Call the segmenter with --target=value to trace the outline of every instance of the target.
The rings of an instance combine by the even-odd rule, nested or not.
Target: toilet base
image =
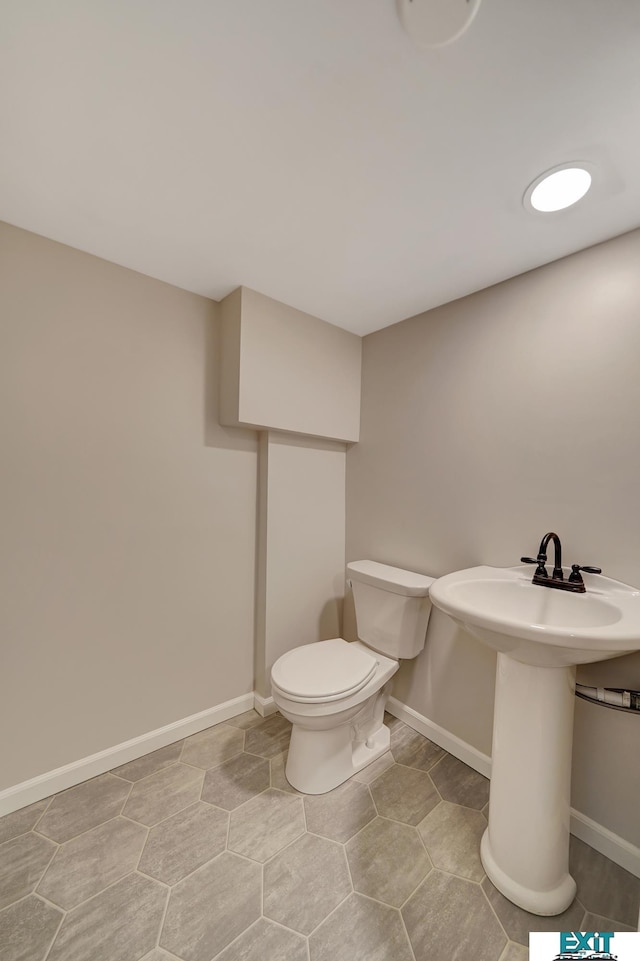
[[[354,725],[350,722],[328,730],[309,730],[294,724],[285,772],[288,782],[300,792],[313,795],[326,793],[339,785],[389,750],[390,740],[390,730],[384,723],[364,741],[354,740]]]

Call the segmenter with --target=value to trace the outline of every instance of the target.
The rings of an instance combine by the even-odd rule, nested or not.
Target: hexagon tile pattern
[[[0,819],[0,958],[5,961],[264,961],[449,961],[462,942],[477,961],[525,961],[528,930],[603,929],[620,930],[637,919],[640,882],[582,842],[572,839],[572,863],[579,894],[559,927],[559,918],[537,918],[504,900],[484,875],[478,853],[488,781],[399,721],[386,717],[392,728],[391,752],[330,793],[316,797],[302,796],[288,785],[284,775],[291,725],[278,714],[266,719],[248,712]]]

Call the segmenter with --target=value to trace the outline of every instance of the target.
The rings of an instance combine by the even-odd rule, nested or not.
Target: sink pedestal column
[[[576,885],[568,870],[571,767],[575,679],[575,667],[538,667],[522,663],[503,653],[498,653],[490,794],[489,825],[480,843],[482,862],[489,879],[511,901],[525,910],[538,915],[554,915],[564,912],[575,897]]]

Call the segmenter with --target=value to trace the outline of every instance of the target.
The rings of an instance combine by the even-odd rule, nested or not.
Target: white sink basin
[[[505,568],[479,566],[447,575],[437,580],[430,589],[430,597],[433,603],[481,641],[521,662],[538,666],[569,666],[607,659],[637,650],[640,646],[640,590],[600,575],[585,575],[586,593],[579,594],[532,584],[532,566]]]
[[[481,843],[481,859],[489,879],[508,898],[527,911],[544,916],[565,912],[575,897],[576,885],[568,870],[570,781],[576,665],[611,658],[640,649],[640,590],[599,575],[585,575],[586,593],[579,594],[532,584],[533,566],[501,568],[481,566],[449,574],[435,581],[430,588],[430,601],[481,641],[498,651],[496,675],[489,823]]]

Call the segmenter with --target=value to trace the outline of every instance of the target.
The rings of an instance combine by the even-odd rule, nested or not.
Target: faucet
[[[552,578],[563,581],[563,575],[561,557],[561,544],[559,536],[553,532],[549,532],[543,538],[540,545],[538,554],[537,563],[544,565],[547,558],[547,548],[550,541],[553,540],[554,546],[554,566]],[[542,576],[546,576],[546,572]]]
[[[520,558],[522,563],[533,563],[537,565],[531,583],[547,587],[570,591],[576,593],[584,593],[586,589],[580,571],[599,574],[603,572],[601,568],[572,564],[572,571],[567,580],[565,580],[562,568],[561,549],[560,537],[554,532],[548,532],[541,540],[537,558],[525,557]],[[554,545],[554,564],[553,573],[551,578],[546,570],[547,556],[547,550],[550,540]]]

